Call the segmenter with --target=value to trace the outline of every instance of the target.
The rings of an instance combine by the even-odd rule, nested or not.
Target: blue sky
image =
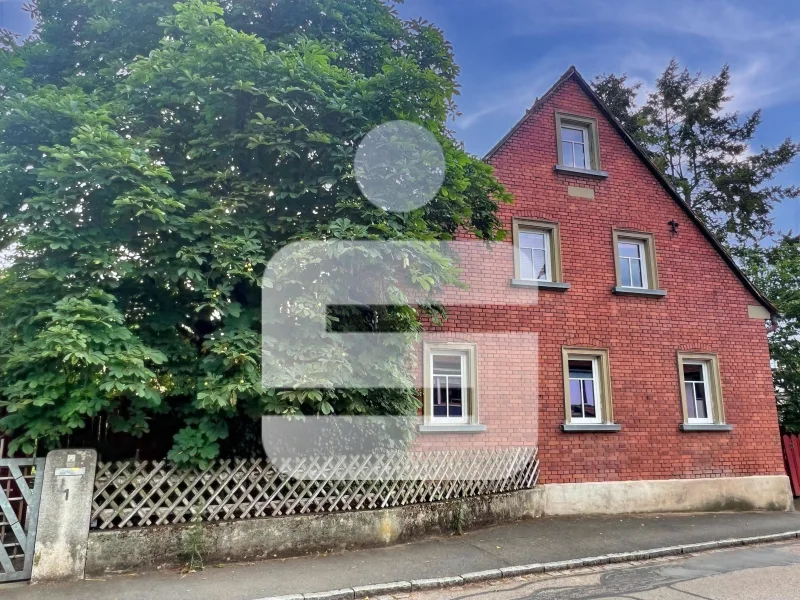
[[[729,108],[747,113],[762,107],[764,119],[755,144],[775,145],[788,136],[800,140],[800,76],[800,4],[795,0],[670,0],[664,3],[647,0],[431,0],[407,0],[399,9],[404,17],[423,17],[440,26],[453,44],[461,72],[461,96],[458,101],[461,114],[452,127],[471,153],[482,155],[518,120],[528,106],[573,63],[588,80],[603,72],[628,73],[632,79],[651,84],[673,55],[693,71],[715,72],[725,63],[731,64],[733,98]],[[27,16],[19,10],[24,0],[0,0],[0,26],[23,32],[29,27]],[[786,202],[775,211],[778,227],[800,233],[800,200]],[[780,182],[800,184],[800,160],[780,175]]]
[[[664,2],[625,0],[407,0],[400,13],[405,16],[421,16],[441,27],[454,47],[456,59],[461,68],[459,108],[462,114],[453,127],[469,151],[482,155],[523,115],[525,110],[573,63],[588,80],[601,73],[628,73],[631,78],[650,86],[673,56],[692,71],[717,72],[726,63],[731,65],[733,99],[728,108],[746,113],[763,108],[763,121],[754,145],[776,145],[788,136],[800,141],[800,4],[795,0],[671,0]],[[800,231],[800,200],[786,202],[776,210],[776,224],[782,229]],[[800,159],[780,175],[780,182],[800,184]]]

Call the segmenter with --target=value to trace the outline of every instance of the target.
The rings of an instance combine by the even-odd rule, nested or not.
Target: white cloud
[[[553,0],[532,3],[525,0],[501,0],[515,15],[512,31],[518,34],[542,33],[555,28],[584,27],[596,30],[600,27],[624,30],[636,30],[643,33],[649,32],[688,35],[729,43],[741,43],[770,41],[780,37],[796,37],[800,32],[800,19],[776,18],[772,20],[764,18],[764,3],[755,4],[747,0],[736,2],[729,0],[699,1],[695,0],[673,0],[658,5],[649,0],[575,0],[568,2]]]
[[[456,119],[456,128],[462,130],[467,130],[478,123],[487,116],[494,115],[515,115],[518,119],[538,96],[542,95],[557,79],[566,69],[569,64],[544,57],[535,63],[533,67],[526,70],[501,79],[490,86],[493,92],[480,98],[476,106],[470,110],[465,110],[463,116]]]
[[[574,64],[587,79],[593,78],[595,74],[614,72],[618,73],[627,72],[632,83],[640,82],[645,86],[649,86],[673,55],[663,51],[652,51],[642,44],[616,42],[589,48],[571,48],[566,45],[559,45],[550,49],[543,55],[538,56],[535,62],[526,64],[525,68],[502,75],[482,86],[480,92],[466,90],[462,97],[471,99],[470,107],[463,109],[463,115],[455,121],[456,130],[466,131],[478,125],[488,117],[506,117],[510,124],[519,119],[538,97],[542,96],[570,65]],[[640,92],[642,100],[646,99],[647,87]]]
[[[649,0],[584,0],[560,1],[500,0],[508,17],[506,33],[517,45],[523,38],[530,38],[532,45],[550,44],[550,50],[531,64],[522,62],[517,72],[484,83],[482,95],[466,90],[462,98],[477,96],[463,118],[456,121],[456,129],[468,130],[489,116],[515,115],[511,122],[519,118],[536,97],[544,92],[569,64],[575,64],[587,78],[603,72],[628,73],[630,79],[650,86],[673,56],[691,69],[710,75],[717,72],[723,64],[731,64],[731,109],[745,112],[800,100],[800,79],[795,77],[796,65],[800,63],[800,15],[787,17],[788,6],[771,13],[766,2],[752,3],[748,0],[714,0],[710,2],[675,0],[657,5]]]

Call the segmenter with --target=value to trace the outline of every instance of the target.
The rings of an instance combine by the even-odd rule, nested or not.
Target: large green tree
[[[769,338],[771,356],[773,361],[773,376],[781,424],[788,431],[800,433],[800,239],[796,236],[783,236],[775,243],[763,249],[752,250],[745,255],[744,264],[756,283],[773,301],[781,313]]]
[[[707,78],[690,72],[673,59],[656,80],[646,102],[636,103],[642,84],[631,84],[625,75],[601,75],[594,80],[593,87],[626,129],[650,154],[656,164],[685,200],[724,244],[736,254],[774,234],[772,210],[780,201],[800,197],[800,187],[775,183],[774,177],[800,154],[800,145],[789,138],[774,148],[754,147],[753,141],[761,121],[761,111],[757,110],[748,116],[726,111],[726,104],[730,99],[730,70],[726,65],[719,73]]]
[[[273,253],[293,241],[314,239],[447,240],[461,227],[488,241],[502,236],[496,203],[510,199],[488,167],[456,145],[446,127],[458,89],[452,51],[439,30],[423,21],[406,22],[380,0],[189,0],[173,5],[171,0],[38,0],[34,9],[38,24],[34,37],[21,44],[5,41],[0,63],[0,249],[14,247],[14,263],[0,280],[0,402],[6,411],[0,425],[23,451],[59,444],[99,416],[115,431],[144,436],[158,417],[179,423],[170,457],[179,462],[207,461],[217,456],[238,423],[255,421],[261,414],[410,414],[417,408],[414,390],[263,389],[260,380],[261,275]],[[444,185],[431,204],[409,213],[391,214],[365,201],[352,176],[357,142],[377,124],[396,119],[412,120],[434,133],[444,149],[447,168]],[[420,326],[416,311],[408,308],[344,310],[330,319],[340,329],[414,330]],[[431,256],[430,277],[420,277],[398,256],[398,277],[425,287],[455,282],[455,270],[445,256]],[[387,259],[379,256],[353,256],[351,265]]]

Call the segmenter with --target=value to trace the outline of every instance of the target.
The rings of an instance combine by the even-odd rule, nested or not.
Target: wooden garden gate
[[[784,434],[782,437],[782,445],[784,456],[786,471],[789,477],[793,494],[796,497],[800,497],[800,435]]]
[[[16,581],[30,579],[32,570],[41,490],[45,463],[45,458],[0,458],[0,582]]]

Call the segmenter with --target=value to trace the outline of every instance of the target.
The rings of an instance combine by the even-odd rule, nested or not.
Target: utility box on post
[[[39,515],[38,535],[36,540],[33,564],[32,583],[83,579],[88,540],[97,456],[96,450],[73,450],[50,451],[46,460]]]

